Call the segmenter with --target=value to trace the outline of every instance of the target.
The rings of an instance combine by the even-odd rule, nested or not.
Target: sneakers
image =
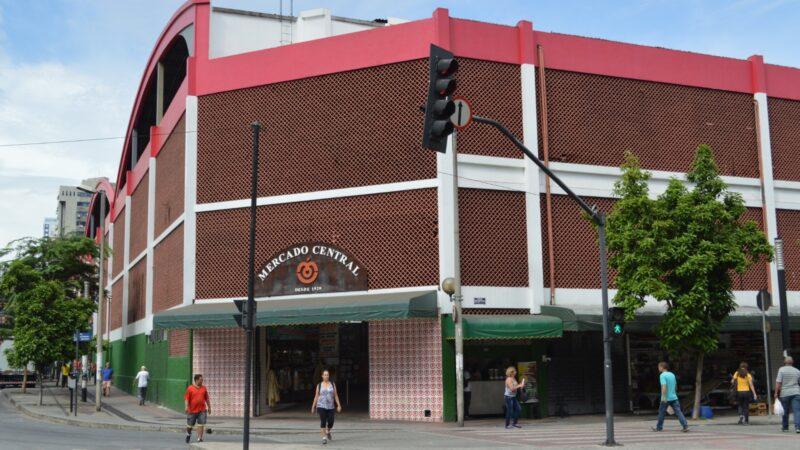
[[[686,432],[690,431],[689,430],[688,426],[684,426],[683,428],[682,426],[682,432],[686,433]]]
[[[522,428],[521,426],[517,424],[513,424],[512,427],[520,429]]]
[[[513,428],[509,425],[507,425],[506,424],[505,429],[510,430],[508,429],[512,429]]]
[[[795,433],[800,434],[800,428],[795,428]]]
[[[332,434],[329,432],[326,434],[327,440],[332,441]]]
[[[661,432],[662,430],[655,427],[651,427],[651,431],[656,432]]]
[[[322,445],[326,445],[327,443],[328,442],[326,437],[323,437],[322,440]]]
[[[185,443],[189,444],[188,443],[190,442],[191,434],[187,433],[185,437]]]
[[[790,430],[787,428],[781,428],[781,431],[783,432],[787,432]]]

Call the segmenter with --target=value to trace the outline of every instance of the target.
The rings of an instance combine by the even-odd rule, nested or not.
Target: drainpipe
[[[546,88],[544,57],[543,49],[541,45],[537,45],[540,94],[540,107],[542,122],[542,139],[543,161],[545,167],[549,167],[548,117],[547,111]],[[554,256],[554,247],[552,215],[552,204],[550,178],[545,176],[545,192],[547,235],[548,244],[549,278],[550,283],[549,292],[550,295],[549,302],[550,306],[555,304],[555,279]]]

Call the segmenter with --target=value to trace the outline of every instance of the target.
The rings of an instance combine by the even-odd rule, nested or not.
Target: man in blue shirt
[[[113,370],[110,366],[110,362],[107,362],[104,369],[102,371],[102,383],[103,395],[107,397],[110,396],[112,377],[113,379]]]
[[[676,390],[677,384],[675,375],[669,371],[669,367],[668,363],[663,361],[658,363],[658,369],[660,373],[659,379],[661,388],[660,403],[658,414],[657,425],[652,430],[656,432],[662,431],[665,416],[668,406],[671,406],[681,425],[683,433],[688,431],[688,424],[681,410]]]

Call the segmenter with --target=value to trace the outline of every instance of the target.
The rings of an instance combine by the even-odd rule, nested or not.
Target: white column
[[[524,165],[527,241],[530,312],[534,314],[539,314],[545,299],[543,281],[543,272],[541,222],[540,197],[539,191],[541,171],[535,163],[526,157]],[[523,143],[536,154],[538,153],[537,103],[536,92],[536,67],[532,64],[521,64],[522,111],[523,125]]]
[[[454,224],[456,219],[455,214],[455,205],[453,198],[455,179],[452,175],[452,168],[455,164],[455,156],[452,150],[452,139],[448,138],[447,152],[443,154],[436,152],[438,188],[437,190],[439,235],[439,275],[438,286],[446,277],[455,277],[455,231]],[[452,313],[452,304],[448,295],[440,289],[438,293],[438,302],[441,313],[446,314]]]
[[[185,157],[184,228],[183,280],[183,304],[188,305],[193,303],[195,297],[196,243],[196,214],[195,210],[197,197],[196,193],[197,183],[197,135],[198,101],[197,96],[187,96],[186,100],[185,123]]]
[[[757,116],[759,136],[762,180],[763,198],[766,215],[765,219],[767,226],[767,237],[770,244],[774,244],[775,238],[778,238],[774,182],[771,151],[771,144],[768,111],[768,101],[765,93],[760,92],[753,95],[758,107],[758,118]],[[777,298],[777,289],[778,285],[777,276],[777,267],[775,261],[770,263],[770,284],[772,288],[773,299]]]
[[[149,161],[148,188],[147,220],[146,273],[146,284],[145,289],[146,303],[145,318],[146,322],[145,329],[145,333],[149,333],[152,329],[153,317],[153,287],[154,263],[153,259],[155,208],[156,168],[156,158],[151,156]]]
[[[129,264],[131,260],[131,248],[130,244],[131,226],[131,196],[125,193],[125,221],[124,248],[123,275],[122,280],[123,286],[121,339],[126,339],[127,335],[127,316],[129,297]],[[128,184],[132,180],[127,180]]]

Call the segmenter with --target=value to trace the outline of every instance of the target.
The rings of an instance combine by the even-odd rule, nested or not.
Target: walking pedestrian
[[[197,373],[193,378],[193,384],[187,387],[184,397],[185,403],[185,411],[187,414],[187,422],[185,442],[190,443],[192,428],[197,427],[197,442],[203,442],[204,430],[208,416],[211,408],[209,395],[206,388],[203,384],[203,376]]]
[[[102,388],[104,396],[109,397],[110,393],[111,384],[113,377],[113,370],[111,367],[110,362],[106,362],[105,367],[102,371]]]
[[[321,375],[322,380],[317,386],[314,399],[312,403],[311,413],[317,412],[320,418],[320,431],[323,445],[332,440],[332,436],[331,432],[334,424],[334,405],[336,408],[336,412],[341,412],[341,404],[338,396],[338,392],[334,383],[330,381],[330,373],[326,368]]]
[[[783,407],[784,411],[782,418],[782,431],[789,432],[789,414],[793,412],[794,416],[795,432],[800,434],[800,371],[793,366],[794,362],[792,357],[787,356],[784,360],[785,365],[779,369],[777,376],[776,383],[775,399],[780,401]]]
[[[70,368],[66,361],[65,360],[62,364],[61,369],[61,388],[65,388],[67,383],[67,380],[69,376]]]
[[[135,377],[134,380],[137,384],[138,391],[139,405],[144,406],[146,397],[148,383],[150,375],[145,366],[143,365],[140,370]]]
[[[732,376],[731,383],[735,388],[736,394],[736,398],[738,405],[739,419],[738,424],[749,424],[749,405],[751,400],[757,400],[758,398],[754,387],[752,375],[749,372],[749,365],[745,362],[741,362],[739,368]]]
[[[525,380],[520,383],[517,382],[516,376],[517,372],[515,367],[509,366],[506,370],[506,375],[504,395],[505,407],[505,429],[518,428],[522,428],[518,423],[518,419],[521,412],[521,406],[517,398],[517,394],[520,389],[524,388]]]
[[[682,427],[682,432],[688,432],[688,424],[682,412],[676,391],[677,382],[674,374],[669,371],[669,364],[663,361],[658,363],[658,369],[660,373],[659,379],[661,387],[661,398],[658,414],[657,425],[651,429],[656,432],[662,431],[665,417],[668,407],[672,408]]]

